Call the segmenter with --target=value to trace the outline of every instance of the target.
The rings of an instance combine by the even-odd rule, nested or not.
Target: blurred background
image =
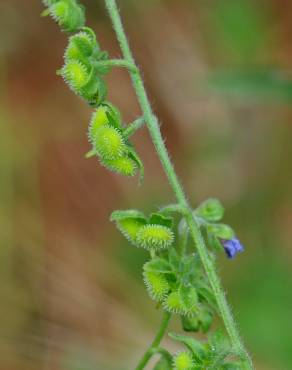
[[[85,132],[92,111],[69,90],[55,72],[61,66],[66,37],[50,18],[40,18],[42,3],[37,0],[0,0],[0,337],[0,370],[132,370],[154,334],[160,315],[146,294],[141,277],[141,267],[146,257],[143,252],[128,245],[108,218],[113,209],[137,208],[149,212],[174,200],[146,130],[139,131],[133,139],[145,165],[146,173],[144,184],[138,187],[137,178],[127,179],[108,172],[94,159],[85,159],[84,155],[89,149]],[[291,283],[292,191],[292,120],[292,1],[285,0],[121,0],[120,6],[133,51],[142,69],[153,107],[161,122],[164,137],[177,171],[194,206],[207,197],[219,197],[226,206],[226,221],[234,227],[247,250],[234,261],[229,261],[222,255],[218,262],[219,270],[241,332],[259,370],[292,370],[292,306]],[[122,110],[125,123],[133,120],[141,114],[127,73],[119,70],[108,75],[109,99]],[[101,0],[86,0],[88,24],[96,30],[100,44],[113,57],[120,57],[120,52]],[[179,347],[166,338],[165,345],[174,351]],[[178,330],[179,324],[174,320],[171,327]]]

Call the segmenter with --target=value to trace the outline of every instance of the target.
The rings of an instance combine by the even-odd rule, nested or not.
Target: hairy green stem
[[[134,72],[134,73],[138,72],[138,69],[135,64],[123,59],[110,59],[112,60],[98,61],[93,64],[97,67],[119,67],[128,69],[130,72]]]
[[[132,135],[138,130],[145,124],[145,119],[143,116],[138,118],[137,119],[128,125],[124,132],[124,136],[128,138]]]
[[[144,355],[141,359],[135,370],[143,370],[150,359],[155,353],[160,352],[161,352],[161,349],[158,350],[157,346],[158,347],[164,335],[169,323],[171,316],[171,314],[165,311],[161,322],[160,327],[151,345]]]
[[[180,230],[179,231],[180,236],[179,243],[179,247],[181,255],[183,256],[185,255],[187,250],[187,246],[189,234],[187,227],[187,225],[184,218],[183,218],[181,222],[183,222],[179,225]]]
[[[159,212],[164,214],[167,215],[174,213],[180,213],[183,217],[187,211],[187,209],[183,207],[179,204],[172,204],[165,206],[161,208],[160,208]]]
[[[158,354],[159,354],[170,362],[171,362],[172,358],[171,354],[165,349],[160,347],[155,348],[155,346],[152,350],[153,355]]]
[[[186,210],[185,219],[190,230],[190,234],[195,244],[217,302],[219,310],[235,351],[240,355],[243,360],[245,365],[245,369],[253,369],[253,365],[249,356],[243,345],[229,306],[225,297],[224,291],[212,261],[209,255],[198,224],[192,213],[192,210],[188,203],[186,196],[175,172],[163,140],[157,119],[152,110],[144,85],[140,72],[137,67],[137,71],[131,70],[130,73],[133,85],[150,134],[160,160],[179,204]],[[105,0],[106,6],[110,17],[125,60],[130,64],[136,66],[122,23],[117,5],[116,0]],[[136,369],[142,369],[141,366]]]

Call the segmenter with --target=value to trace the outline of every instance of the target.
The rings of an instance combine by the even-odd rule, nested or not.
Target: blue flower
[[[228,258],[233,259],[236,255],[238,252],[242,252],[244,251],[244,247],[243,246],[237,238],[234,238],[230,240],[221,240],[221,242],[223,246],[225,251]]]

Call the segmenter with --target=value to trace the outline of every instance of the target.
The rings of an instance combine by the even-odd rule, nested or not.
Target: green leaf
[[[185,213],[185,207],[184,207],[179,204],[168,204],[170,205],[163,206],[160,210],[160,214],[169,215],[175,213],[179,213],[180,215],[184,215]]]
[[[115,106],[108,102],[106,102],[102,105],[105,105],[107,108],[106,114],[110,125],[116,128],[121,129],[122,127],[122,120],[120,111]]]
[[[187,223],[185,219],[186,218],[182,218],[180,222],[179,223],[178,228],[178,232],[180,236],[187,235],[188,235],[189,231],[189,228]]]
[[[231,239],[235,237],[235,234],[232,228],[229,226],[225,224],[210,224],[206,226],[207,230],[207,232],[209,232],[213,234],[217,237],[221,239],[231,240]]]
[[[110,220],[116,222],[118,228],[125,237],[131,242],[137,246],[136,241],[137,235],[141,227],[145,226],[147,222],[144,214],[138,211],[134,210],[116,210],[111,215]]]
[[[107,51],[103,51],[99,50],[101,51],[97,51],[96,55],[95,55],[97,60],[104,61],[108,60],[109,59],[109,55]],[[108,68],[110,68],[109,66]]]
[[[193,255],[183,256],[180,262],[180,268],[179,268],[181,283],[185,285],[188,284],[196,284],[202,273],[202,269],[200,261],[195,255]]]
[[[141,220],[145,221],[146,224],[146,218],[142,212],[135,210],[115,210],[117,211],[113,211],[110,217],[110,221],[117,221],[130,218]]]
[[[174,271],[178,271],[180,266],[180,257],[174,248],[171,248],[169,251],[169,263],[171,264],[172,268]]]
[[[183,330],[187,332],[195,332],[199,331],[199,323],[198,316],[181,316],[181,322]]]
[[[215,222],[219,221],[223,218],[224,214],[224,208],[220,201],[219,200],[214,198],[210,198],[205,201],[199,205],[199,207],[195,210],[195,214],[209,222]]]
[[[128,152],[129,157],[133,159],[137,165],[140,172],[140,184],[143,181],[144,177],[144,167],[143,163],[136,152],[134,148],[130,145],[128,145]]]
[[[200,299],[200,301],[206,302],[214,308],[217,309],[217,303],[214,294],[212,290],[206,283],[202,282],[200,282],[197,287],[198,294]]]
[[[208,233],[207,238],[209,247],[213,249],[214,251],[221,252],[224,250],[223,246],[218,238],[214,234],[210,233]]]
[[[205,333],[209,330],[211,325],[213,321],[213,318],[214,316],[210,310],[204,308],[200,311],[199,315],[199,319],[200,327],[201,328],[203,333]]]
[[[206,350],[203,344],[199,341],[194,338],[174,333],[169,333],[169,336],[173,339],[185,345],[192,353],[197,362],[202,362],[206,355]]]
[[[149,218],[148,224],[156,224],[165,226],[169,228],[172,228],[173,224],[173,219],[172,217],[168,217],[163,215],[159,213],[152,213]]]
[[[159,273],[171,273],[172,271],[171,264],[170,266],[169,262],[161,258],[157,257],[155,258],[154,258],[148,262],[145,263],[143,268],[145,271],[149,271]]]
[[[217,330],[208,336],[209,342],[211,349],[219,354],[222,353],[229,353],[231,348],[230,345],[230,343],[226,336],[221,330]]]
[[[241,366],[240,362],[235,362],[231,363],[226,363],[222,365],[220,370],[242,370],[242,364]]]
[[[81,28],[81,31],[85,32],[94,42],[96,45],[96,49],[99,50],[100,50],[100,49],[99,45],[97,41],[95,32],[89,27],[88,27],[85,26]]]
[[[192,286],[181,286],[179,289],[179,293],[182,301],[187,311],[194,311],[198,302],[198,297],[196,289]]]

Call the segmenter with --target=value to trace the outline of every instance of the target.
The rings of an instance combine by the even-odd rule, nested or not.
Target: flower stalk
[[[143,370],[153,355],[158,352],[161,352],[161,350],[157,350],[157,348],[160,344],[164,336],[171,318],[171,314],[167,312],[164,312],[160,326],[158,331],[151,345],[147,351],[145,353],[138,364],[135,370]],[[163,355],[164,351],[162,351]]]
[[[221,316],[234,348],[238,352],[244,363],[245,369],[254,369],[250,357],[243,344],[228,304],[219,278],[216,272],[214,264],[210,258],[198,224],[187,201],[186,196],[176,174],[170,159],[161,134],[158,121],[152,110],[144,85],[140,72],[137,67],[137,70],[129,70],[134,88],[150,134],[157,153],[172,189],[180,206],[186,209],[185,218],[189,228],[191,237],[196,247],[216,299]],[[136,65],[134,58],[130,49],[129,44],[123,26],[117,5],[116,0],[104,0],[124,58],[130,65]],[[137,369],[144,369],[142,367]]]

